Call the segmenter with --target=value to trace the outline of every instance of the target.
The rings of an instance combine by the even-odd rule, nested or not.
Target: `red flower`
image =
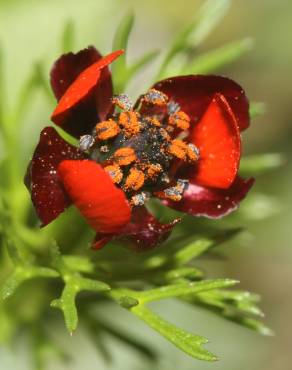
[[[241,148],[240,132],[249,126],[248,102],[242,88],[230,79],[217,76],[184,76],[167,79],[157,83],[133,105],[126,95],[113,96],[111,76],[108,65],[123,52],[119,50],[103,58],[92,46],[75,54],[66,54],[56,61],[51,72],[51,82],[58,104],[52,115],[52,121],[68,133],[80,140],[79,148],[67,143],[53,127],[47,127],[42,131],[39,143],[29,165],[25,181],[30,190],[33,203],[43,226],[51,222],[72,203],[76,206],[92,228],[97,232],[93,246],[100,248],[113,238],[131,241],[137,250],[149,249],[168,237],[178,219],[168,224],[160,224],[146,209],[144,203],[152,196],[158,197],[168,206],[195,216],[221,217],[236,209],[253,184],[253,179],[243,180],[238,176]]]

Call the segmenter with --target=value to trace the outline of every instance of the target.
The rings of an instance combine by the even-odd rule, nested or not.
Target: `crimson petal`
[[[131,213],[131,209],[123,191],[116,187],[107,173],[100,165],[93,161],[89,160],[66,160],[61,162],[58,168],[58,173],[62,181],[67,193],[74,204],[85,218],[91,227],[98,232],[109,234],[118,232],[126,224],[130,221]]]
[[[235,118],[231,109],[224,96],[217,93],[211,102],[202,118],[192,131],[189,140],[197,146],[200,152],[200,156],[198,161],[194,166],[194,172],[191,176],[190,181],[199,185],[208,186],[216,188],[227,189],[233,182],[237,174],[239,166],[241,151],[241,144],[240,133]]]
[[[101,54],[92,46],[90,46],[87,48],[82,50],[75,54],[71,52],[63,55],[55,62],[52,68],[50,74],[50,78],[51,86],[57,100],[59,101],[64,94],[68,88],[74,81],[82,71],[83,71],[88,67],[102,58]]]
[[[77,137],[90,132],[95,123],[106,118],[112,107],[111,99],[113,91],[111,77],[108,67],[108,65],[120,55],[123,51],[117,51],[102,58],[92,46],[75,54],[70,53],[63,56],[55,63],[51,73],[51,82],[53,90],[59,102],[55,110],[52,115],[51,120],[73,136]]]
[[[47,127],[42,130],[39,141],[27,170],[25,178],[25,184],[31,193],[31,197],[38,216],[44,226],[51,222],[71,204],[71,202],[67,195],[59,178],[57,172],[57,168],[60,162],[66,159],[79,159],[85,156],[75,147],[64,141],[53,127]]]
[[[196,216],[203,216],[211,218],[219,218],[227,215],[238,208],[240,201],[244,199],[246,195],[254,183],[254,179],[252,178],[245,180],[238,177],[236,179],[229,189],[217,189],[204,187],[191,183],[183,195],[183,199],[179,202],[175,202],[169,201],[164,203],[177,210],[183,212]]]
[[[178,103],[183,111],[189,115],[193,124],[199,121],[216,93],[218,93],[224,96],[231,108],[235,116],[240,130],[246,129],[249,125],[249,103],[242,87],[230,79],[224,77],[212,75],[192,75],[188,76],[180,76],[166,79],[159,82],[154,85],[154,88],[163,92],[172,100]]]
[[[131,248],[138,252],[144,252],[152,249],[168,238],[173,228],[181,219],[176,219],[169,223],[163,224],[161,223],[152,215],[148,211],[145,207],[138,207],[133,209],[131,221],[116,235],[114,235],[110,238],[103,234],[97,234],[93,246],[94,249],[99,249],[112,239],[120,240],[129,243]]]

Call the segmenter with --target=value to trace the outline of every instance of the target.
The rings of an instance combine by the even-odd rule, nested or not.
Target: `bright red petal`
[[[200,152],[200,157],[194,168],[195,173],[189,177],[191,181],[199,185],[208,186],[216,188],[227,189],[233,182],[237,174],[239,166],[241,151],[241,146],[240,133],[233,113],[224,96],[216,94],[199,123],[195,126],[188,139],[198,147]]]
[[[232,110],[240,130],[246,129],[249,125],[249,103],[242,87],[230,79],[224,77],[212,75],[192,75],[188,76],[181,76],[169,78],[159,82],[154,85],[154,88],[163,92],[172,100],[180,104],[181,109],[189,115],[193,124],[197,123],[203,115],[215,94],[220,94],[224,96]]]
[[[57,173],[58,164],[66,159],[79,159],[84,158],[84,154],[75,147],[64,141],[53,127],[46,127],[41,131],[40,140],[36,148],[31,161],[28,167],[25,179],[25,184],[31,193],[31,197],[38,216],[42,222],[43,227],[52,221],[69,206],[71,202],[66,193]]]
[[[80,161],[63,161],[59,166],[58,173],[71,200],[85,218],[92,228],[98,232],[110,234],[118,232],[123,226],[129,222],[131,215],[131,210],[127,200],[123,191],[117,188],[113,183],[110,177],[99,164],[90,160],[82,160]]]
[[[72,53],[72,52],[64,54],[56,60],[51,70],[50,74],[50,78],[51,86],[57,100],[59,101],[69,87],[84,70],[98,61],[102,58],[101,54],[92,46],[89,47],[80,51],[76,53]]]
[[[101,71],[111,63],[119,56],[124,52],[120,50],[112,53],[99,60],[84,70],[69,87],[61,98],[57,106],[52,115],[52,121],[58,124],[62,125],[64,118],[68,112],[78,104],[83,101],[101,79]]]
[[[238,177],[236,179],[229,189],[215,189],[199,186],[195,184],[190,184],[188,189],[184,192],[183,198],[180,202],[164,201],[164,203],[170,207],[182,212],[190,214],[194,216],[202,216],[210,218],[219,218],[227,215],[238,208],[240,202],[243,200],[254,183],[254,179],[252,178],[245,180]]]

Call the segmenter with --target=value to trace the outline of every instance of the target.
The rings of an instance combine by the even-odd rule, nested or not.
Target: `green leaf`
[[[66,53],[70,52],[74,49],[75,39],[75,30],[74,23],[72,20],[68,20],[65,25],[64,28],[63,32],[62,37],[61,49],[62,53]]]
[[[254,317],[263,317],[263,313],[257,305],[260,299],[258,295],[244,291],[237,291],[239,290],[230,291],[222,289],[224,290],[212,290],[198,293],[197,295],[183,297],[184,300],[208,309],[212,311],[221,317],[234,322],[265,335],[272,335],[272,331],[268,328],[260,321]]]
[[[266,104],[261,102],[253,102],[250,104],[250,108],[249,110],[250,116],[252,119],[264,115],[266,112]]]
[[[113,51],[122,49],[126,51],[127,47],[129,38],[134,22],[134,16],[132,12],[124,16],[115,33],[113,41]],[[123,91],[127,80],[128,75],[128,71],[126,61],[126,56],[127,55],[123,54],[113,63],[112,68],[113,73],[112,73],[114,81],[115,93],[119,93]]]
[[[126,14],[121,21],[115,33],[113,41],[113,50],[125,49],[127,47],[130,34],[132,30],[134,23],[134,15],[131,11],[131,13]]]
[[[33,100],[33,94],[38,90],[36,89],[41,89],[47,98],[50,104],[55,103],[55,101],[50,88],[47,82],[47,78],[46,74],[44,70],[45,69],[42,61],[37,61],[39,62],[34,63],[33,68],[30,75],[22,87],[18,99],[16,106],[14,110],[14,120],[16,121],[20,120],[20,118],[25,112],[29,105]]]
[[[260,175],[267,172],[274,170],[284,165],[285,161],[285,157],[279,153],[269,153],[267,154],[262,154],[246,156],[241,159],[240,168],[240,174],[243,176],[253,176]]]
[[[204,349],[202,345],[207,343],[208,340],[200,336],[189,333],[164,320],[164,319],[157,315],[149,309],[142,305],[134,307],[130,310],[134,314],[163,336],[181,350],[193,357],[201,360],[208,361],[214,361],[218,358],[210,352]]]
[[[235,316],[234,321],[248,328],[257,332],[262,335],[267,336],[273,336],[274,334],[273,330],[272,330],[260,321],[252,318],[247,317],[241,318],[236,318]]]
[[[126,308],[130,308],[138,305],[140,301],[135,298],[130,296],[121,296],[119,300],[119,304],[123,307]]]
[[[0,335],[0,344],[10,344],[11,340],[17,329],[17,320],[13,316],[10,311],[7,307],[7,306],[3,304],[4,303],[0,301],[0,322],[1,326]]]
[[[167,272],[162,273],[165,280],[170,281],[174,281],[178,279],[185,278],[192,280],[200,278],[202,278],[203,274],[204,273],[200,270],[196,268],[192,267],[180,267],[182,268],[178,268],[166,271]]]
[[[206,0],[199,11],[197,12],[195,17],[192,22],[185,27],[181,32],[179,32],[174,41],[171,45],[166,55],[162,64],[158,75],[158,79],[163,76],[166,68],[176,54],[182,51],[186,50],[191,46],[192,49],[196,48],[208,35],[215,27],[220,21],[228,10],[230,4],[230,0]]]
[[[62,257],[65,263],[71,271],[72,270],[78,272],[89,273],[93,273],[94,271],[94,265],[92,261],[88,258],[84,256],[66,255]]]
[[[237,216],[245,219],[249,221],[258,221],[274,215],[280,212],[282,208],[280,201],[276,198],[269,195],[258,193],[251,193],[243,203],[238,211]]]
[[[14,271],[6,281],[3,286],[1,290],[1,295],[2,299],[6,299],[12,295],[13,295],[15,291],[20,285],[26,281],[36,278],[55,278],[59,276],[58,272],[52,269],[44,267],[34,266],[17,266]]]
[[[76,306],[75,301],[76,296],[78,292],[78,287],[77,287],[73,284],[66,284],[64,288],[60,299],[52,300],[51,304],[52,307],[61,309],[64,315],[65,323],[68,330],[71,335],[76,328],[77,328],[78,320],[78,315]]]
[[[66,326],[71,335],[76,330],[78,323],[78,314],[76,304],[76,297],[78,293],[84,290],[98,292],[102,292],[110,290],[110,286],[102,282],[86,278],[81,277],[77,274],[68,274],[66,273],[63,277],[65,282],[65,286],[62,293],[61,297],[52,301],[51,306],[62,310],[64,317]]]
[[[199,239],[197,240],[192,242],[174,254],[173,259],[175,264],[178,265],[182,265],[187,263],[193,259],[201,255],[202,254],[214,245],[214,240],[210,239]]]
[[[253,44],[251,39],[247,38],[239,41],[233,42],[217,49],[208,52],[204,54],[199,55],[195,57],[194,61],[188,62],[181,72],[183,74],[206,74],[211,72],[218,71],[220,68],[237,60],[245,53],[251,50]]]
[[[210,33],[224,17],[229,9],[230,5],[230,0],[206,0],[199,11],[197,15],[190,28],[187,39],[188,44],[194,47],[196,47],[203,42]]]
[[[141,292],[136,292],[134,296],[138,298],[139,302],[144,303],[163,299],[167,298],[178,297],[186,295],[191,295],[196,294],[200,292],[214,289],[230,287],[238,283],[238,281],[229,279],[216,279],[212,280],[206,280],[198,282],[191,282],[174,284],[148,290]]]
[[[154,50],[148,52],[141,57],[128,68],[128,80],[134,76],[144,67],[151,62],[158,56],[159,52],[160,51]]]
[[[4,112],[6,105],[6,95],[5,91],[4,72],[4,65],[3,60],[4,62],[3,52],[1,46],[0,47],[0,129],[3,121],[5,112]]]

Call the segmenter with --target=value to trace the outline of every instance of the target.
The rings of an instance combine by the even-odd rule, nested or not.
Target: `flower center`
[[[199,152],[195,145],[186,142],[182,139],[190,125],[190,118],[180,107],[176,102],[168,101],[168,97],[163,93],[155,89],[151,89],[140,98],[135,108],[127,95],[119,95],[113,98],[113,102],[116,108],[111,118],[96,125],[92,135],[85,135],[80,138],[80,149],[89,153],[90,158],[100,163],[109,174],[116,185],[122,188],[133,205],[143,205],[148,198],[153,194],[163,198],[179,201],[188,184],[188,180],[180,179],[174,181],[171,174],[174,166],[181,162],[195,162],[199,157]]]

